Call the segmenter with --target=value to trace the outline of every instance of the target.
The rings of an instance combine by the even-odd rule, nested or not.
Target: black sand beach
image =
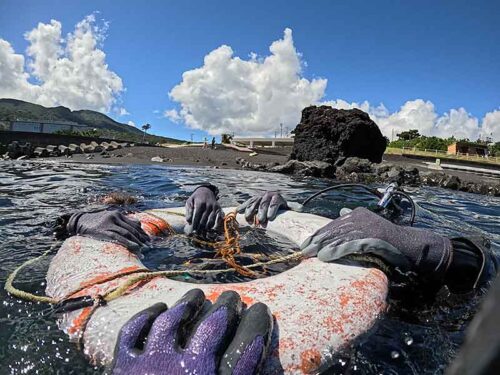
[[[248,152],[243,152],[217,145],[217,149],[205,148],[197,146],[179,147],[167,147],[139,146],[131,147],[110,151],[103,155],[99,153],[89,154],[76,154],[71,156],[71,158],[62,157],[52,158],[45,158],[45,160],[65,160],[73,162],[107,164],[162,164],[182,166],[201,166],[216,167],[230,169],[240,169],[241,167],[236,161],[241,158],[256,163],[266,164],[271,163],[283,164],[288,160],[289,149],[259,150],[257,155],[251,157]],[[151,161],[155,157],[159,157],[164,160],[162,163]]]

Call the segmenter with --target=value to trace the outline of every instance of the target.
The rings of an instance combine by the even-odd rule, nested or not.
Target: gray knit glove
[[[238,213],[243,213],[244,211],[246,222],[253,223],[255,217],[257,218],[258,222],[264,224],[269,220],[273,221],[277,215],[279,209],[289,209],[287,202],[277,191],[268,191],[259,196],[254,196],[246,201],[237,208]]]
[[[72,215],[69,220],[66,226],[69,235],[80,235],[104,241],[115,242],[131,250],[136,250],[145,245],[150,239],[148,235],[142,230],[140,222],[130,218],[119,211],[107,211],[103,210],[95,212],[80,212]]]
[[[183,231],[188,235],[194,232],[201,235],[210,230],[216,230],[221,229],[224,217],[224,213],[218,201],[218,190],[215,186],[208,184],[198,186],[185,203],[185,216],[187,223]]]
[[[319,230],[305,241],[301,246],[303,254],[308,257],[317,255],[320,260],[326,262],[334,261],[351,254],[368,254],[380,258],[388,265],[399,268],[402,272],[415,271],[421,276],[439,279],[443,278],[450,264],[452,256],[452,244],[449,239],[426,230],[396,225],[365,208],[360,207],[334,220]]]

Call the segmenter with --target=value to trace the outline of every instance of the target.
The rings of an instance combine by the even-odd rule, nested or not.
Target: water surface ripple
[[[316,179],[298,179],[282,175],[245,171],[155,166],[124,166],[80,165],[33,162],[0,162],[0,281],[2,285],[10,272],[24,261],[40,254],[56,243],[48,225],[61,214],[96,204],[97,198],[111,191],[123,190],[140,197],[139,209],[181,206],[196,185],[202,182],[210,182],[219,186],[222,206],[234,206],[260,191],[279,189],[287,199],[300,202],[310,194],[329,185],[331,181]],[[377,324],[369,338],[362,340],[343,354],[335,371],[343,371],[348,367],[356,373],[395,373],[428,374],[441,373],[463,339],[463,330],[477,308],[478,300],[474,298],[466,302],[438,303],[416,309],[401,308],[392,303],[388,314]],[[93,367],[57,327],[51,311],[47,306],[19,301],[7,296],[2,287],[0,313],[0,374],[100,374],[104,369]],[[490,238],[497,253],[500,246],[500,199],[439,189],[419,188],[411,192],[418,205],[417,226],[431,229],[445,235],[480,234]],[[365,194],[345,192],[330,194],[314,201],[310,211],[335,218],[341,206],[373,205],[373,199]],[[44,290],[44,277],[51,257],[23,271],[16,284],[26,290],[42,294]]]

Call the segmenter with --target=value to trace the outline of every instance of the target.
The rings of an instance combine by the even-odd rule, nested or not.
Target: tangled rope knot
[[[198,239],[194,239],[195,242],[212,247],[216,252],[215,257],[219,257],[223,260],[238,273],[249,278],[255,276],[255,273],[247,267],[238,264],[234,256],[241,253],[239,229],[239,224],[236,218],[237,212],[231,212],[226,215],[224,219],[224,240],[212,242]]]
[[[224,241],[215,243],[216,255],[221,257],[227,264],[235,269],[239,273],[244,276],[251,277],[255,275],[255,273],[249,269],[237,263],[234,257],[235,254],[240,254],[241,250],[239,240],[240,240],[239,231],[239,224],[236,218],[236,212],[231,212],[224,218]]]

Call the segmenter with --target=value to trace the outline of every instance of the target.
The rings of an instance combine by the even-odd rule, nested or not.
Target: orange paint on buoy
[[[319,351],[311,349],[312,350],[307,350],[301,353],[300,356],[301,360],[300,367],[303,373],[310,373],[318,369],[318,368],[321,364],[321,355]]]
[[[78,318],[74,319],[71,325],[68,329],[69,334],[74,334],[82,329],[83,326],[87,320],[91,313],[93,308],[91,307],[85,307],[77,317]]]
[[[233,286],[229,288],[225,287],[217,287],[216,289],[212,289],[205,297],[213,303],[217,300],[217,299],[224,291],[231,290],[238,292],[241,298],[242,302],[248,306],[250,306],[255,303],[255,301],[252,297],[248,296],[245,292],[247,292],[249,288],[241,287],[237,287]]]
[[[344,309],[347,306],[350,300],[350,296],[344,293],[343,293],[339,295],[340,304]]]
[[[336,318],[332,316],[327,316],[324,321],[324,325],[328,328],[330,332],[328,333],[335,333],[340,335],[344,333],[344,329],[343,327],[345,322],[341,319],[336,319]]]
[[[141,213],[137,213],[130,216],[138,219],[141,223],[142,228],[149,236],[159,236],[163,234],[171,234],[172,229],[168,223],[164,220],[158,217],[154,216],[150,214]]]

